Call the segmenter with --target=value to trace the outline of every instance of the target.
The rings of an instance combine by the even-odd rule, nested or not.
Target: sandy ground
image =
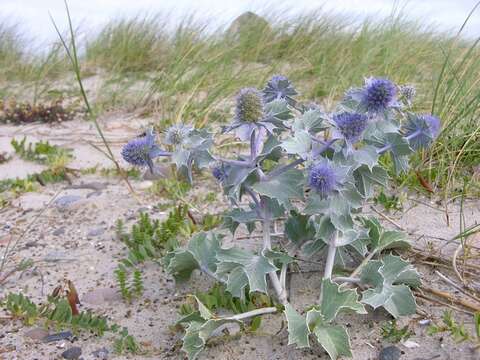
[[[105,347],[109,352],[108,359],[183,359],[184,355],[179,351],[181,335],[170,327],[178,317],[177,310],[187,295],[198,289],[206,291],[212,282],[199,273],[188,285],[176,286],[172,278],[156,264],[147,264],[144,273],[145,294],[138,300],[126,305],[115,291],[114,271],[118,260],[125,255],[125,248],[115,236],[114,223],[120,217],[130,228],[140,211],[149,212],[153,218],[164,218],[167,213],[154,210],[152,206],[162,200],[145,191],[148,181],[133,181],[141,202],[134,200],[123,183],[119,178],[106,178],[96,174],[73,178],[73,187],[67,184],[53,184],[14,199],[10,205],[0,211],[0,250],[2,254],[9,236],[15,237],[36,219],[19,244],[12,258],[12,263],[28,257],[35,262],[34,267],[20,274],[14,274],[0,289],[0,297],[12,291],[21,291],[38,303],[45,300],[46,296],[65,278],[73,281],[80,295],[81,310],[91,309],[97,314],[107,316],[112,322],[128,327],[130,333],[140,341],[148,352],[145,356],[119,356],[113,353],[111,336],[100,338],[84,334],[69,340],[46,344],[25,335],[31,328],[24,327],[21,323],[4,318],[6,314],[0,314],[0,359],[56,359],[66,349],[74,345],[82,348],[83,359],[95,359],[93,352]],[[261,328],[254,334],[240,334],[232,339],[217,341],[206,349],[199,359],[329,359],[326,354],[317,344],[307,350],[297,350],[288,345],[288,336],[282,315],[265,316]],[[403,205],[405,210],[389,216],[407,231],[415,246],[425,253],[433,249],[450,258],[459,242],[446,243],[459,232],[460,206],[454,202],[449,205],[450,225],[446,223],[444,208],[429,199],[413,195]],[[73,168],[85,168],[97,165],[112,167],[106,158],[88,143],[98,141],[93,125],[79,119],[56,126],[32,125],[24,127],[0,126],[0,151],[12,151],[9,145],[12,136],[48,140],[55,144],[73,148],[75,158],[69,166]],[[414,345],[395,344],[402,350],[401,360],[454,359],[480,359],[468,343],[457,344],[446,334],[426,336],[426,326],[420,324],[421,320],[430,319],[437,320],[446,308],[417,298],[418,307],[422,314],[402,319],[399,324],[409,324],[415,334],[410,338]],[[338,320],[349,328],[355,360],[377,359],[381,348],[390,345],[382,339],[379,327],[391,318],[383,311],[372,311],[366,316],[343,316]],[[321,272],[306,272],[312,266],[299,263],[304,273],[292,274],[290,279],[292,304],[300,311],[314,302],[318,296]],[[154,119],[142,119],[116,114],[102,119],[102,125],[116,155],[124,142],[141,131],[142,126]],[[18,159],[0,166],[0,179],[21,176],[38,169]],[[424,282],[433,287],[454,293],[454,289],[442,282],[431,267],[416,261]],[[464,206],[463,212],[467,226],[480,221],[480,202],[469,199]],[[63,206],[53,203],[44,209],[53,197],[61,198],[75,196],[73,203]],[[213,183],[193,190],[193,194],[200,194],[218,189]],[[471,327],[472,317],[457,311],[454,317]],[[469,238],[470,245],[480,248],[480,237]],[[251,246],[251,240],[244,240],[240,245]],[[212,204],[210,212],[218,211],[218,205]],[[108,299],[99,298],[98,293],[108,294]],[[385,222],[385,227],[393,227],[392,222]],[[97,190],[88,187],[93,183],[97,185]],[[402,257],[411,257],[411,253],[403,253]],[[478,257],[471,262],[480,264]]]

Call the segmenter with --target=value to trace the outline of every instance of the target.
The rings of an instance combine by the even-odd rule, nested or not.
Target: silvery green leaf
[[[297,130],[293,136],[288,138],[282,142],[281,146],[288,154],[292,154],[299,155],[302,159],[306,159],[311,150],[312,142],[311,138],[309,133],[303,130]]]
[[[225,227],[229,229],[233,235],[240,224],[250,224],[255,222],[261,220],[258,214],[255,210],[246,210],[239,208],[235,208],[229,211],[228,211],[223,214],[224,222]]]
[[[371,171],[378,162],[378,158],[379,156],[375,147],[370,145],[367,145],[358,150],[354,150],[352,154],[353,158],[357,163],[368,166],[368,167]]]
[[[315,235],[316,230],[314,224],[310,220],[310,216],[300,214],[296,212],[292,212],[285,222],[285,227],[284,232],[288,239],[297,247],[301,247],[304,243],[313,239]]]
[[[226,278],[226,290],[231,293],[233,297],[243,298],[245,293],[245,288],[249,285],[248,279],[242,267],[234,263],[228,263],[222,262],[217,265],[217,270],[216,274],[222,278]]]
[[[245,250],[237,248],[231,248],[229,249],[220,249],[217,253],[217,258],[219,263],[229,263],[239,265],[248,279],[250,292],[259,291],[267,294],[266,274],[270,272],[278,270],[271,262],[269,259],[262,255],[257,255]],[[239,289],[231,289],[235,292]]]
[[[203,322],[193,321],[189,323],[185,330],[185,334],[183,338],[183,344],[182,349],[187,355],[189,360],[195,360],[204,348],[207,341],[214,333],[218,329],[224,325],[235,321],[220,318],[216,319],[212,318]]]
[[[375,166],[370,170],[367,165],[362,165],[354,171],[354,177],[356,181],[356,186],[360,194],[365,198],[369,198],[373,195],[374,189],[374,185],[386,186],[388,177],[387,171],[379,166]]]
[[[227,177],[224,182],[224,190],[228,197],[234,201],[240,201],[241,186],[246,182],[250,175],[254,176],[255,168],[249,168],[237,166],[232,166],[229,172]]]
[[[398,133],[384,133],[371,140],[379,147],[389,145],[390,147],[389,151],[396,156],[410,155],[413,151],[409,144],[408,140]]]
[[[216,254],[220,248],[220,238],[215,234],[211,232],[202,232],[194,235],[189,242],[185,249],[177,249],[169,253],[165,260],[167,271],[174,276],[177,281],[184,281],[189,279],[193,271],[197,269],[202,270],[202,269],[214,272],[216,271]]]
[[[297,169],[292,169],[281,174],[269,180],[255,183],[252,188],[260,194],[272,198],[277,199],[279,203],[287,209],[291,209],[290,199],[303,199],[303,173]]]
[[[299,130],[303,130],[309,133],[314,134],[327,129],[327,127],[325,124],[325,120],[327,120],[327,115],[319,109],[312,109],[306,111],[299,117],[294,120],[292,128],[295,132]]]
[[[412,265],[404,261],[400,257],[389,255],[384,257],[381,261],[371,261],[362,269],[361,276],[361,281],[374,287],[363,292],[362,297],[362,302],[376,308],[382,306],[397,319],[400,316],[414,314],[416,310],[415,300],[409,286],[420,286],[420,281],[418,272],[414,269]]]
[[[400,174],[406,172],[409,168],[409,161],[408,156],[401,156],[394,154],[392,154],[392,158],[394,167],[395,174],[399,175]]]
[[[281,251],[270,250],[266,250],[263,255],[267,258],[271,260],[271,262],[275,264],[275,262],[282,264],[287,264],[292,263],[295,259],[286,253]]]
[[[313,332],[316,336],[317,340],[329,355],[331,359],[335,360],[336,359],[341,356],[352,357],[350,341],[348,334],[346,330],[343,326],[337,325],[324,324],[322,325],[318,325],[314,328]]]
[[[264,144],[261,152],[257,157],[256,162],[259,162],[265,159],[270,159],[276,161],[281,157],[281,143],[277,139],[275,136],[269,136]]]
[[[305,318],[298,313],[288,302],[285,306],[284,312],[287,320],[288,331],[289,335],[288,345],[295,344],[299,348],[309,347],[310,346],[308,337],[310,332]]]
[[[363,218],[362,221],[364,226],[368,229],[369,233],[370,243],[371,247],[371,251],[379,252],[387,249],[400,248],[406,248],[410,247],[410,243],[406,235],[402,232],[391,230],[385,230],[376,218],[371,217],[369,218]]]
[[[325,321],[329,322],[333,320],[341,310],[350,310],[360,314],[365,314],[367,313],[363,305],[358,300],[358,295],[355,289],[340,289],[338,284],[334,283],[329,279],[324,279],[322,282],[322,302],[320,305],[320,311],[324,317]]]
[[[308,311],[306,317],[299,315],[290,304],[286,304],[284,312],[287,319],[289,336],[289,345],[295,344],[299,348],[309,347],[309,335],[314,334],[320,344],[329,355],[331,359],[336,359],[340,356],[351,356],[349,335],[342,326],[329,324],[324,319],[321,313],[315,308]]]
[[[276,128],[281,130],[286,129],[284,122],[292,117],[288,104],[284,99],[277,99],[265,104],[265,111],[266,115],[262,123],[269,123],[273,124]]]

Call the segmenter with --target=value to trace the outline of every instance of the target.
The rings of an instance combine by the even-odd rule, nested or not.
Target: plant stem
[[[225,318],[226,320],[230,320],[237,321],[252,317],[258,316],[259,315],[270,314],[278,312],[278,309],[275,307],[266,307],[268,308],[263,308],[257,309],[243,313],[237,314],[233,316]]]
[[[334,261],[336,252],[337,244],[338,231],[335,231],[334,235],[332,237],[329,242],[327,255],[324,272],[323,279],[331,279],[332,274],[334,265]]]
[[[273,170],[266,176],[266,180],[269,180],[276,176],[277,176],[301,164],[307,160],[305,159],[300,158],[288,164],[281,166],[280,166]],[[315,159],[328,149],[337,139],[332,139],[328,141],[322,146],[322,147],[313,153],[313,158]]]
[[[360,272],[365,265],[371,260],[376,253],[375,249],[374,251],[373,249],[370,253],[351,274],[350,276],[351,278],[355,278]]]
[[[232,165],[244,167],[249,168],[247,167],[252,167],[252,163],[248,161],[238,160],[229,159],[225,159],[220,157],[214,157],[215,160],[221,162]]]
[[[377,154],[381,155],[392,148],[392,146],[391,144],[387,144],[381,148],[377,149]],[[405,139],[407,139],[409,141],[414,138],[418,136],[421,132],[420,128],[411,134],[405,137]]]
[[[71,51],[51,15],[50,17],[52,22],[70,61],[78,83],[83,100],[87,109],[87,112],[90,118],[93,122],[97,131],[101,138],[109,155],[110,160],[113,162],[119,173],[125,182],[130,192],[135,196],[135,192],[129,181],[127,176],[116,160],[114,155],[93,112],[87,97],[83,84],[80,71],[80,66],[78,60],[77,49],[75,40],[75,36],[71,19],[69,8],[66,0],[64,1],[67,14],[68,21],[71,40],[72,51]]]
[[[271,242],[270,225],[271,223],[269,211],[267,210],[265,204],[261,199],[261,203],[264,214],[264,219],[262,223],[263,239],[263,252],[271,250]],[[273,272],[268,273],[270,279],[273,287],[276,293],[278,299],[281,304],[284,305],[287,303],[287,296],[285,288],[281,284],[277,275],[276,271],[271,271]]]

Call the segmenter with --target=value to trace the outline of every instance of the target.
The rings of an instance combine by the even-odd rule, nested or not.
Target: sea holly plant
[[[410,111],[415,92],[413,87],[398,86],[387,79],[369,77],[362,88],[349,89],[332,113],[314,104],[305,105],[296,99],[297,91],[285,76],[275,75],[262,90],[247,87],[238,93],[233,118],[221,131],[230,134],[245,143],[244,150],[226,157],[220,156],[214,148],[214,135],[207,129],[197,129],[187,124],[178,124],[165,131],[161,147],[153,140],[154,134],[150,130],[144,138],[133,140],[124,147],[123,156],[127,162],[155,170],[155,157],[169,157],[188,181],[194,181],[193,170],[209,169],[213,177],[222,187],[231,208],[223,214],[223,228],[195,234],[187,244],[168,253],[164,259],[165,268],[179,282],[188,281],[196,270],[202,272],[224,286],[233,297],[244,298],[247,291],[264,293],[276,299],[277,305],[230,316],[219,316],[208,310],[197,298],[198,310],[181,320],[186,330],[183,349],[191,359],[196,358],[210,337],[214,336],[229,323],[242,324],[250,318],[266,314],[283,313],[288,321],[289,343],[301,348],[309,346],[312,340],[318,341],[332,359],[351,355],[349,336],[339,317],[344,311],[364,315],[369,308],[384,307],[394,318],[415,313],[415,301],[411,289],[420,285],[419,275],[413,267],[393,252],[409,246],[409,241],[403,233],[386,229],[374,218],[362,215],[363,205],[374,196],[376,187],[385,191],[388,179],[387,170],[381,164],[392,163],[396,172],[407,171],[409,156],[415,151],[429,146],[440,133],[441,123],[431,114],[415,114]],[[299,257],[318,257],[324,261],[323,273],[318,279],[320,291],[317,301],[305,311],[297,311],[286,284],[290,266]],[[256,248],[225,245],[225,240],[234,235],[241,225],[250,233],[260,232],[262,240]],[[283,223],[284,234],[287,241],[276,242],[273,231],[279,223]],[[344,275],[351,266],[357,267],[348,277]],[[383,157],[391,157],[391,162],[379,161]]]

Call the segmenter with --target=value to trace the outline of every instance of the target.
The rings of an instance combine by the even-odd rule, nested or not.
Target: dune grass
[[[329,110],[334,102],[352,85],[361,85],[365,76],[385,76],[400,84],[409,83],[417,87],[416,111],[433,112],[443,120],[443,131],[433,149],[419,157],[415,165],[435,188],[453,190],[463,183],[463,178],[470,178],[474,168],[479,165],[479,150],[480,60],[477,42],[463,40],[452,34],[441,33],[423,23],[412,21],[398,13],[383,19],[359,21],[339,14],[327,14],[321,11],[293,17],[276,14],[267,16],[269,26],[257,21],[236,34],[225,30],[226,26],[213,30],[208,21],[199,21],[189,16],[174,26],[165,15],[140,15],[130,18],[114,19],[95,34],[90,34],[80,47],[80,59],[83,74],[100,74],[103,84],[94,97],[94,108],[99,112],[122,108],[129,109],[142,108],[143,112],[157,114],[160,128],[171,122],[190,121],[202,126],[217,122],[230,112],[233,94],[244,86],[262,86],[273,73],[281,73],[290,77],[300,91],[303,100],[320,102]],[[24,60],[34,64],[37,71],[23,72],[23,80],[36,74],[37,79],[58,76],[64,69],[62,56],[53,51],[50,58]],[[9,53],[26,54],[24,43],[15,41],[19,29],[0,26],[0,64],[14,64]],[[43,73],[39,71],[38,63],[43,64]]]

